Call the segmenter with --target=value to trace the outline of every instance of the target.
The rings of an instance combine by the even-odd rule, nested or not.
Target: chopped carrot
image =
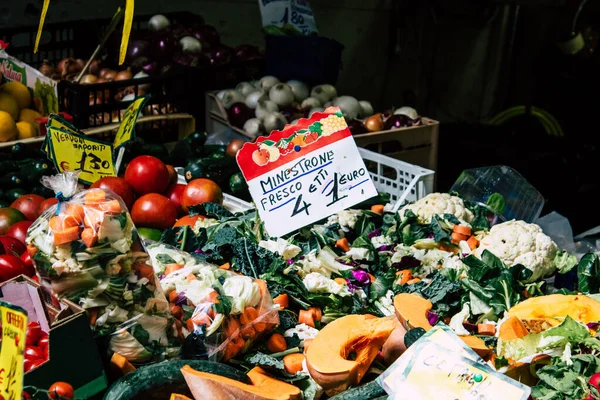
[[[233,358],[244,348],[245,342],[241,337],[236,337],[229,341],[226,346],[223,356],[222,361],[225,362]]]
[[[66,228],[74,227],[75,226],[79,226],[83,220],[79,220],[75,217],[70,215],[64,215],[62,218],[62,223],[63,229]]]
[[[258,279],[254,281],[257,285],[258,285],[261,297],[261,298],[267,295],[268,291],[266,281]]]
[[[219,298],[219,293],[216,291],[214,290],[210,292],[207,297],[209,302],[214,304],[219,303],[218,296]]]
[[[189,332],[193,332],[194,330],[194,324],[192,318],[189,318],[186,322],[186,327]]]
[[[236,318],[232,317],[230,317],[226,322],[224,328],[224,332],[227,336],[228,337],[234,337],[238,332],[240,328],[240,323]]]
[[[368,276],[369,274],[370,282],[372,283],[376,281],[376,277],[373,275],[369,273]]]
[[[178,294],[176,291],[177,290],[172,290],[169,294],[168,296],[169,302],[173,303],[177,300]]]
[[[454,251],[450,248],[442,244],[439,247],[440,250],[443,251],[449,252],[453,252]]]
[[[184,342],[183,327],[181,320],[175,319],[174,324],[176,329],[177,335],[178,340],[182,343]]]
[[[165,275],[168,275],[175,271],[185,268],[183,264],[176,264],[172,263],[174,264],[168,264],[165,269]]]
[[[418,278],[414,278],[406,282],[407,284],[411,285],[417,283],[421,281],[422,280]]]
[[[226,263],[225,263],[219,266],[219,268],[225,270],[229,270],[230,268],[230,263],[228,262]]]
[[[96,233],[93,229],[89,228],[85,228],[82,232],[81,234],[81,238],[83,242],[86,246],[88,248],[94,247],[97,243],[98,237]]]
[[[307,338],[309,339],[304,339],[303,343],[304,351],[305,353],[306,351],[312,342],[314,340],[311,338]]]
[[[284,309],[289,307],[289,298],[288,294],[284,293],[272,299],[274,304],[278,304],[281,309]]]
[[[91,209],[93,208],[87,208],[85,214],[83,222],[84,222],[84,226],[87,227],[97,230],[97,229],[102,222],[104,218],[104,215],[102,211]]]
[[[98,316],[98,309],[96,308],[90,308],[92,309],[88,309],[87,311],[89,322],[91,326],[95,326]]]
[[[286,350],[287,348],[287,344],[285,340],[284,336],[279,333],[273,333],[269,338],[267,342],[267,348],[273,353],[281,352]]]
[[[454,232],[451,234],[452,242],[452,243],[457,244],[461,241],[465,240],[465,242],[468,238],[468,237],[459,233]]]
[[[84,220],[85,215],[85,211],[83,206],[79,204],[68,204],[65,210],[65,214],[70,216],[74,218],[78,221],[78,224],[82,223]]]
[[[337,277],[339,278],[335,278],[334,281],[335,282],[341,285],[347,285],[347,282],[345,278]]]
[[[88,204],[101,203],[105,201],[105,194],[104,190],[99,189],[101,190],[92,190],[88,191],[85,195],[85,203]]]
[[[145,278],[151,281],[154,279],[154,272],[153,267],[150,266],[144,263],[138,263],[132,268],[138,272],[139,278]]]
[[[454,225],[453,232],[466,236],[471,236],[471,228],[467,226],[461,225]]]
[[[62,218],[59,216],[54,216],[50,218],[49,223],[49,228],[53,231],[59,231],[63,229],[63,227]]]
[[[321,321],[322,313],[321,309],[317,307],[309,307],[308,310],[312,315],[314,320],[317,321]]]
[[[38,252],[38,248],[34,245],[32,244],[28,244],[27,246],[27,250],[30,256],[33,257],[34,257],[37,252]]]
[[[287,373],[291,374],[295,374],[299,372],[303,369],[302,365],[305,359],[304,355],[300,353],[287,354],[283,359],[284,367]]]
[[[399,284],[402,285],[406,283],[412,279],[412,271],[408,269],[404,269],[406,270],[401,270],[399,276]]]
[[[478,330],[478,334],[483,335],[494,336],[496,332],[496,330],[495,325],[491,324],[478,324],[477,326]]]
[[[196,276],[192,273],[190,273],[186,276],[186,280],[189,282],[193,282],[191,281],[197,280]]]
[[[254,329],[253,325],[247,325],[242,328],[241,332],[240,332],[242,337],[246,340],[252,340],[256,338],[258,334],[256,330]]]
[[[124,376],[136,370],[136,368],[123,356],[115,352],[112,356],[110,362],[111,370],[116,374],[120,376]]]
[[[171,305],[170,310],[170,311],[174,318],[179,319],[181,319],[183,316],[183,311],[182,307],[175,305]]]
[[[371,206],[371,211],[378,214],[383,214],[384,212],[384,205],[378,204]]]
[[[350,247],[347,239],[346,238],[342,238],[338,240],[337,239],[335,246],[341,250],[345,252],[348,252],[350,249]]]
[[[240,322],[242,326],[250,324],[255,320],[258,318],[258,313],[256,309],[252,307],[247,307],[244,311],[240,316]]]
[[[299,312],[298,321],[301,325],[303,323],[309,326],[314,328],[315,327],[315,323],[314,318],[312,312],[304,310],[300,310]]]
[[[467,241],[467,245],[468,244],[470,249],[473,250],[479,245],[479,241],[475,236],[471,236]]]
[[[79,229],[80,227],[76,226],[57,231],[54,232],[54,245],[60,245],[72,242],[80,238]]]
[[[122,208],[118,200],[114,199],[106,202],[101,203],[99,208],[106,213],[111,214],[119,214],[123,212]]]
[[[195,315],[191,318],[194,324],[197,326],[205,325],[208,329],[212,323],[212,321],[208,314],[204,312],[200,312]]]

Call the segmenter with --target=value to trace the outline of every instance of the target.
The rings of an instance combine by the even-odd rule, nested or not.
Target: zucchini
[[[329,400],[356,400],[373,399],[377,398],[381,396],[388,397],[385,391],[377,381],[373,379],[373,381],[357,387],[349,389],[330,398]]]
[[[40,180],[43,175],[50,175],[52,172],[52,166],[50,162],[46,160],[39,159],[37,160],[30,160],[29,162],[21,164],[19,172],[21,176],[25,177],[26,181],[30,183],[37,182]]]
[[[232,194],[237,197],[245,200],[251,198],[249,191],[248,185],[241,172],[238,172],[230,176],[229,184],[229,188]]]
[[[31,188],[30,193],[39,195],[45,198],[50,198],[55,197],[55,193],[50,189],[47,188],[40,183],[35,185]]]
[[[9,205],[13,204],[9,202],[3,198],[0,198],[0,208],[6,208],[11,206]]]
[[[0,187],[7,189],[21,188],[24,187],[27,181],[21,174],[17,173],[11,173],[7,175],[0,176]]]
[[[11,151],[14,160],[22,160],[28,158],[43,158],[45,157],[44,153],[40,150],[22,143],[17,143],[12,146]]]
[[[19,166],[17,162],[11,160],[7,160],[5,161],[1,161],[0,164],[0,176],[13,172],[16,172],[19,168]]]
[[[230,177],[239,169],[234,159],[225,157],[221,158],[212,158],[208,157],[190,161],[185,168],[184,173],[187,183],[193,179],[204,178],[212,180],[220,186],[224,188],[228,186]]]
[[[123,377],[113,384],[104,396],[103,400],[120,400],[143,399],[147,400],[160,399],[168,399],[171,393],[179,393],[190,396],[190,392],[180,370],[183,366],[188,365],[196,370],[210,373],[237,380],[244,383],[251,384],[249,378],[243,373],[234,368],[222,363],[200,360],[172,360],[145,366]]]
[[[20,188],[14,188],[9,190],[5,191],[4,198],[7,201],[13,202],[23,195],[27,194],[27,190]]]

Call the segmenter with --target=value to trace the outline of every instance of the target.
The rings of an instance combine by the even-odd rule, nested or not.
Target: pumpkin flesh
[[[433,307],[432,303],[428,300],[416,294],[402,293],[394,296],[394,307],[397,318],[402,323],[405,328],[410,329],[418,327],[422,328],[426,331],[428,331],[432,328],[427,318],[427,314]]]
[[[175,393],[172,393],[169,400],[193,400],[188,397],[187,396]]]
[[[306,363],[311,376],[330,396],[343,391],[352,386],[356,386],[362,379],[381,348],[396,326],[393,318],[373,318],[363,315],[349,315],[335,320],[324,327],[313,340],[306,353]]]
[[[530,298],[512,307],[507,313],[511,316],[515,316],[522,320],[545,320],[553,326],[558,325],[567,315],[575,320],[583,323],[596,322],[600,322],[600,302],[584,295],[571,295],[554,294],[543,296]]]

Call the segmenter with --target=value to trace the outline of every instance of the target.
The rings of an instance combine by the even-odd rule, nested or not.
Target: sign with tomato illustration
[[[27,321],[27,313],[21,308],[5,302],[0,302],[0,311],[2,326],[2,339],[0,351],[0,397],[7,399],[21,399],[23,386],[24,364],[24,355]]]
[[[339,108],[330,107],[322,113],[314,113],[310,119],[302,119],[295,125],[288,125],[281,131],[274,131],[267,137],[260,137],[253,143],[246,143],[238,153],[236,159],[247,182],[252,197],[260,215],[270,236],[277,237],[308,225],[377,195],[377,192]]]

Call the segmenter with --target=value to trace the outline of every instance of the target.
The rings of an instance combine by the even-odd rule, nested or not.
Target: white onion
[[[148,23],[150,30],[155,31],[160,31],[166,28],[170,25],[170,22],[168,18],[163,15],[159,14],[152,16]]]
[[[245,82],[241,82],[236,86],[236,90],[243,94],[245,96],[247,96],[252,92],[256,91],[256,89],[251,83]]]
[[[150,76],[142,70],[134,75],[133,78],[133,79],[137,79],[146,78]],[[144,90],[146,91],[150,89],[151,85],[151,83],[149,83],[145,84],[139,85],[139,89]]]
[[[244,123],[243,130],[253,136],[258,136],[264,133],[265,132],[265,128],[262,122],[262,121],[257,118],[250,118]]]
[[[194,37],[188,36],[180,38],[179,42],[182,49],[183,53],[190,54],[198,54],[202,52],[202,45],[200,41]]]
[[[281,113],[277,112],[271,112],[265,116],[263,121],[266,132],[269,133],[276,130],[280,130],[284,128],[287,123],[286,119]]]
[[[359,104],[361,108],[361,112],[359,116],[361,118],[365,118],[374,114],[374,110],[370,102],[366,101],[362,100],[364,101],[359,101]]]
[[[334,100],[333,105],[340,108],[345,118],[352,119],[357,118],[362,111],[361,107],[358,101],[354,97],[350,96],[340,96]]]
[[[258,101],[257,106],[255,112],[256,117],[262,120],[270,113],[279,111],[279,109],[276,103],[270,100],[262,100]]]
[[[224,96],[228,91],[229,90],[222,90],[218,92],[217,95],[216,95],[219,100],[222,100]]]
[[[266,95],[262,90],[258,90],[254,88],[254,90],[247,95],[245,101],[246,106],[254,110],[257,106],[259,101],[263,101],[269,99]]]
[[[334,99],[337,95],[337,91],[336,91],[335,87],[329,84],[319,85],[314,87],[311,91],[310,96],[315,98],[319,100],[321,104],[323,104]]]
[[[269,92],[269,99],[275,102],[278,106],[283,107],[288,106],[292,104],[294,100],[294,94],[291,88],[288,84],[282,83],[278,83],[271,88]]]
[[[253,80],[248,83],[252,84],[255,88],[261,88],[260,81],[261,80]]]
[[[311,117],[313,113],[318,112],[323,112],[324,110],[324,108],[322,107],[313,107],[315,108],[311,108],[309,112],[309,118]]]
[[[301,107],[306,109],[307,108],[321,107],[321,104],[319,100],[313,97],[308,97],[302,101],[301,106]]]
[[[264,76],[264,77],[260,79],[260,86],[263,90],[268,91],[275,85],[280,82],[279,81],[276,77],[272,76]]]
[[[419,116],[417,112],[414,108],[406,106],[402,107],[401,107],[394,111],[394,115],[403,115],[407,116],[413,120],[415,120],[419,118]]]
[[[300,81],[295,80],[291,80],[286,83],[290,86],[291,89],[294,94],[295,99],[297,102],[301,102],[306,99],[309,95],[309,89],[307,85]]]
[[[235,103],[239,102],[243,103],[245,102],[245,98],[239,91],[231,89],[226,92],[223,96],[222,100],[223,106],[227,109],[228,109]]]

